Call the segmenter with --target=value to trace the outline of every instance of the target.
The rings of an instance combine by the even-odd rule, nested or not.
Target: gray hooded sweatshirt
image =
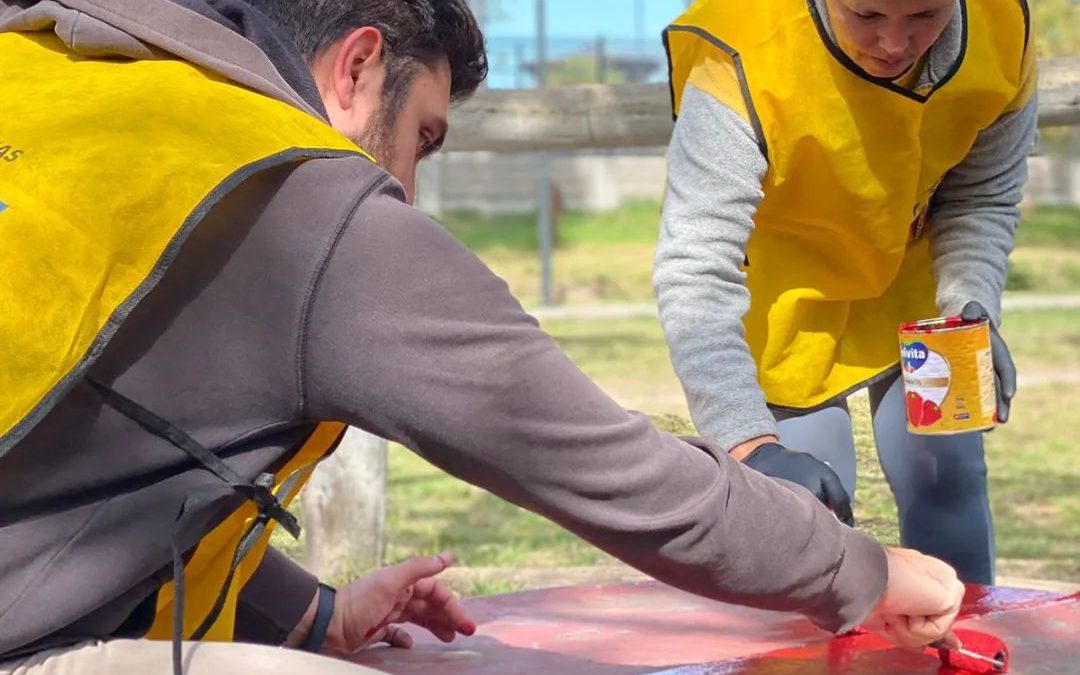
[[[511,295],[505,283],[436,223],[404,202],[403,189],[387,172],[357,156],[268,169],[235,188],[195,230],[158,286],[132,313],[87,376],[173,423],[249,479],[283,464],[321,420],[342,421],[399,442],[447,472],[548,518],[609,553],[666,583],[704,596],[764,608],[802,612],[827,630],[842,630],[862,621],[881,595],[887,578],[884,549],[866,536],[842,525],[804,489],[747,470],[720,451],[687,443],[654,429],[645,416],[624,410],[579,372]],[[97,389],[81,381],[0,462],[0,660],[82,640],[146,634],[159,587],[170,578],[170,540],[177,511],[190,491],[218,482],[184,453],[104,404]],[[270,25],[239,2],[143,0],[0,1],[0,30],[52,30],[79,53],[145,59],[162,50],[321,118],[310,77]],[[297,623],[315,593],[315,578],[279,553],[271,552],[241,595],[236,638],[276,643]],[[179,538],[186,551],[238,505],[233,496],[203,504]]]

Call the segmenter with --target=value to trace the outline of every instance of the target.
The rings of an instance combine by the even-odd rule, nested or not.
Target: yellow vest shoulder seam
[[[743,64],[739,53],[726,43],[702,28],[695,26],[673,24],[664,29],[663,40],[669,63],[669,70],[672,62],[670,43],[670,37],[672,33],[689,33],[706,42],[721,52],[727,57],[734,68],[746,113],[744,117],[750,124],[753,130],[762,154],[768,162],[769,156],[766,138],[751,95]],[[677,110],[674,88],[671,89],[673,110]],[[733,108],[742,117],[743,111]],[[726,106],[733,107],[725,101],[721,100]]]

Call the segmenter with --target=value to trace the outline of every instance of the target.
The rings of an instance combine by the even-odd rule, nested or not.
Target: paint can
[[[966,321],[958,317],[948,317],[902,324],[899,331],[907,426],[908,432],[927,435],[955,434],[992,429],[996,424],[996,392],[991,350],[989,321],[985,319]]]

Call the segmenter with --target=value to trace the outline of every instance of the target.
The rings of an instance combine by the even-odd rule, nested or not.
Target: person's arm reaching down
[[[668,177],[653,276],[661,319],[675,368],[686,394],[693,420],[699,434],[727,450],[756,437],[776,436],[776,424],[757,381],[757,370],[746,343],[742,320],[751,303],[742,268],[754,223],[753,217],[763,196],[761,183],[768,167],[751,127],[742,117],[694,85],[688,83],[668,151]]]
[[[768,167],[750,124],[739,113],[690,83],[683,94],[681,110],[668,151],[668,180],[654,270],[654,281],[661,318],[675,370],[683,386],[694,422],[700,434],[752,468],[772,477],[793,480],[806,487],[846,523],[853,524],[851,501],[834,470],[808,454],[789,450],[778,444],[777,427],[757,380],[757,369],[746,343],[742,320],[751,303],[742,268],[754,223],[753,217],[763,196],[761,183]],[[712,63],[695,72],[707,82],[735,75]]]
[[[830,631],[845,629],[867,617],[885,587],[886,557],[878,543],[839,523],[804,490],[743,468],[722,451],[705,452],[653,428],[644,416],[625,411],[586,378],[512,298],[505,284],[442,228],[403,203],[394,184],[369,198],[342,234],[323,273],[306,322],[302,367],[306,413],[316,419],[340,419],[401,443],[452,474],[547,517],[604,550],[666,583],[709,597],[765,608],[802,612]]]

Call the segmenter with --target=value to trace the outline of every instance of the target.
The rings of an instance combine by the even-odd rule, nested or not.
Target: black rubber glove
[[[1015,366],[1008,347],[991,320],[990,322],[991,344],[991,353],[995,377],[997,422],[1006,423],[1009,418],[1011,401],[1016,392],[1017,384],[1017,376]],[[973,321],[990,318],[986,309],[978,301],[971,301],[966,304],[961,312],[961,318],[966,321]]]
[[[803,486],[816,496],[825,506],[834,512],[839,520],[849,526],[854,526],[854,522],[851,500],[836,473],[827,465],[809,454],[790,450],[777,443],[765,443],[754,450],[742,461],[745,465],[765,475],[789,481]]]

